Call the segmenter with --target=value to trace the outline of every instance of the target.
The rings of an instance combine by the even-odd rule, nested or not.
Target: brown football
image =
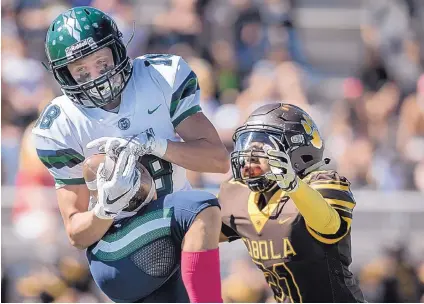
[[[108,181],[111,177],[115,168],[115,162],[104,154],[95,154],[85,160],[83,164],[83,176],[86,183],[89,189],[94,189],[88,184],[95,185],[96,181],[97,173],[98,168],[101,163],[105,162],[105,176]],[[125,211],[131,211],[137,208],[139,203],[144,201],[148,194],[151,188],[154,184],[151,176],[146,168],[138,161],[137,164],[137,168],[141,173],[141,180],[140,187],[135,196],[130,201],[129,207],[126,208]],[[90,190],[91,195],[97,198],[97,190]]]

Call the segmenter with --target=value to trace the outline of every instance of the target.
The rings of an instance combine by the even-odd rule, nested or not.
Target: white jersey
[[[84,159],[98,152],[97,149],[87,149],[86,145],[93,140],[104,136],[115,137],[127,137],[150,129],[157,137],[177,141],[181,141],[174,130],[183,120],[201,110],[199,103],[200,91],[196,75],[181,57],[170,55],[147,55],[136,58],[133,62],[133,72],[128,84],[122,94],[122,100],[118,113],[109,112],[98,108],[85,108],[74,103],[64,95],[56,98],[48,105],[33,128],[34,142],[39,157],[56,180],[56,189],[66,185],[84,184],[82,165]],[[154,178],[159,196],[179,190],[185,190],[191,188],[186,176],[185,169],[151,155],[144,155],[141,162],[146,166]]]

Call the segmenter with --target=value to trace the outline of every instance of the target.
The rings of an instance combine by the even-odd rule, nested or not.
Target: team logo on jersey
[[[122,130],[127,130],[130,126],[130,120],[127,118],[121,118],[118,122],[118,127]]]
[[[148,109],[148,114],[153,114],[161,105],[160,103],[157,107],[152,110]]]

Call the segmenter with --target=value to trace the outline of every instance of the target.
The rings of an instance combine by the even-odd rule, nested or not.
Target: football
[[[83,164],[83,176],[86,183],[92,182],[96,180],[97,170],[101,163],[105,164],[104,168],[104,172],[106,180],[110,180],[114,171],[116,163],[115,160],[105,154],[95,154],[85,160]]]
[[[104,169],[105,169],[104,173],[107,181],[108,179],[108,182],[111,178],[115,169],[116,162],[105,154],[96,154],[89,157],[84,161],[83,166],[83,176],[86,183],[90,191],[90,195],[91,195],[97,198],[97,192],[96,185],[97,171],[101,163],[105,163]],[[129,204],[130,204],[126,211],[132,211],[138,207],[138,202],[143,202],[147,196],[151,188],[154,184],[153,180],[150,174],[146,168],[138,160],[136,167],[140,171],[141,175],[141,180],[140,187],[135,196],[130,200]]]

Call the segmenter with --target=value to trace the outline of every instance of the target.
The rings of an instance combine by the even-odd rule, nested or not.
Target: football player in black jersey
[[[278,302],[365,302],[364,297],[349,267],[351,263],[351,234],[352,213],[355,206],[355,202],[348,180],[333,170],[323,170],[319,168],[329,163],[329,159],[323,159],[324,143],[315,124],[307,113],[298,107],[284,103],[274,103],[261,107],[252,113],[243,126],[237,129],[234,135],[235,149],[231,156],[233,179],[221,185],[219,196],[223,221],[221,241],[242,239],[253,261],[262,271]]]

